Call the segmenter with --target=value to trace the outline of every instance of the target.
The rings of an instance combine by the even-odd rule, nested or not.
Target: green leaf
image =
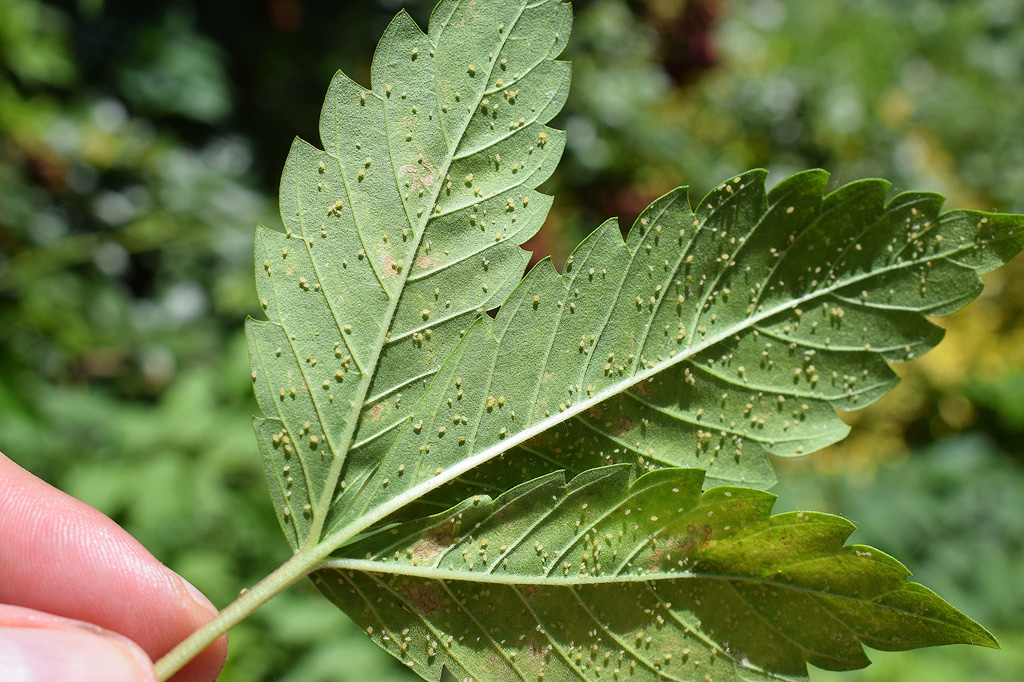
[[[701,494],[702,471],[663,468],[630,481],[634,467],[620,465],[586,472],[567,485],[559,472],[521,485],[493,501],[479,497],[432,518],[402,524],[349,547],[315,576],[318,588],[347,612],[380,646],[427,679],[436,679],[443,664],[461,679],[545,680],[656,679],[791,679],[806,676],[806,662],[832,671],[859,668],[869,663],[861,644],[884,650],[901,650],[933,644],[964,643],[996,646],[991,635],[922,586],[906,581],[910,571],[873,547],[842,545],[855,526],[839,516],[799,512],[769,516],[775,496],[748,488],[716,488]]]
[[[913,359],[937,344],[943,332],[924,317],[951,313],[975,297],[983,287],[978,275],[1001,264],[1024,246],[1021,215],[959,211],[940,214],[941,196],[909,192],[884,201],[889,185],[880,179],[855,182],[824,195],[828,177],[823,171],[801,172],[765,192],[763,171],[753,171],[720,185],[692,211],[683,189],[672,192],[645,209],[624,241],[614,221],[606,222],[576,249],[560,275],[546,260],[533,269],[492,319],[478,320],[433,380],[411,417],[386,451],[372,444],[351,471],[365,482],[359,489],[339,495],[328,525],[351,528],[405,509],[405,513],[437,512],[472,494],[496,494],[556,468],[574,473],[620,461],[645,467],[682,466],[707,470],[707,485],[729,483],[765,488],[775,481],[767,455],[803,455],[843,438],[849,429],[834,412],[865,407],[898,383],[887,362]],[[422,504],[408,506],[431,492]]]
[[[570,69],[555,59],[568,37],[572,12],[559,0],[445,0],[435,9],[426,36],[402,12],[388,28],[374,57],[370,91],[340,75],[333,80],[321,118],[322,151],[296,140],[282,176],[281,204],[286,234],[260,229],[256,243],[257,285],[269,321],[247,323],[254,387],[263,415],[254,421],[277,514],[296,555],[254,590],[253,604],[314,570],[322,589],[390,651],[433,680],[444,666],[475,679],[598,679],[617,667],[625,679],[693,677],[759,680],[803,678],[807,662],[840,670],[867,664],[861,644],[889,649],[955,642],[994,645],[989,633],[924,588],[906,581],[907,569],[874,549],[842,546],[852,527],[842,519],[818,514],[769,515],[774,475],[767,455],[803,455],[842,438],[847,430],[834,411],[867,406],[897,382],[888,362],[910,360],[938,343],[942,333],[925,316],[948,314],[978,295],[981,273],[999,266],[1023,247],[1022,216],[941,210],[935,194],[905,193],[886,201],[887,182],[863,180],[826,194],[826,173],[802,172],[765,191],[765,171],[752,171],[722,184],[693,208],[681,188],[648,206],[625,238],[612,220],[584,240],[559,274],[546,259],[523,278],[527,255],[519,246],[540,227],[552,200],[535,191],[560,157],[564,136],[544,126],[565,99]]]
[[[564,47],[572,17],[568,5],[551,0],[540,2],[482,3],[444,2],[433,12],[429,36],[422,34],[404,11],[390,24],[373,58],[371,90],[365,90],[339,73],[332,82],[321,117],[320,132],[325,152],[296,139],[283,172],[280,196],[286,234],[260,228],[256,242],[257,287],[269,321],[247,323],[254,387],[264,417],[254,420],[274,498],[286,535],[294,548],[316,539],[352,444],[355,453],[367,443],[386,450],[433,375],[474,319],[501,303],[521,278],[529,255],[518,246],[538,230],[552,201],[532,189],[549,176],[561,153],[565,135],[544,126],[563,104],[570,79],[568,64],[552,60]]]

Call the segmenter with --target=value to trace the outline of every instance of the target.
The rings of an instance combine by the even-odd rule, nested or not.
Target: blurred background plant
[[[98,0],[0,0],[0,449],[31,471],[111,515],[164,561],[204,590],[220,606],[287,557],[269,504],[249,420],[254,408],[241,329],[244,316],[258,313],[252,282],[252,230],[257,221],[276,226],[276,185],[292,134],[316,142],[317,113],[330,76],[339,68],[366,84],[373,45],[400,5],[424,25],[434,0],[345,3],[311,0],[121,2]],[[896,190],[921,189],[945,193],[953,206],[1024,212],[1024,4],[1012,0],[950,1],[577,0],[573,42],[574,86],[558,125],[570,133],[566,159],[547,187],[557,200],[544,232],[530,246],[561,261],[585,233],[612,214],[626,227],[651,199],[682,183],[698,194],[750,166],[770,169],[770,183],[805,167],[824,167],[838,183],[869,176],[887,177]],[[1024,676],[1024,461],[1019,444],[1024,422],[1024,267],[1019,260],[990,277],[983,298],[941,324],[949,330],[944,344],[920,361],[897,368],[905,380],[893,394],[849,419],[855,429],[847,442],[814,456],[782,463],[779,510],[800,506],[843,513],[864,526],[855,536],[903,559],[921,579],[998,634],[1003,652],[954,648],[882,656],[867,671],[839,676],[813,670],[812,680],[1019,680]],[[410,679],[306,585],[277,598],[233,631],[224,682]]]

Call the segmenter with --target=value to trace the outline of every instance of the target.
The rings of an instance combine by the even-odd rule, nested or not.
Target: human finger
[[[154,661],[216,614],[214,606],[188,582],[163,565],[123,529],[98,511],[42,481],[0,454],[0,601],[95,624],[124,635],[140,645]],[[219,638],[172,679],[176,682],[207,682],[216,678],[226,658],[226,637]]]
[[[0,604],[0,670],[5,678],[23,682],[52,682],[73,680],[77,682],[157,682],[150,659],[138,645],[122,635],[104,630],[98,626],[20,607]]]

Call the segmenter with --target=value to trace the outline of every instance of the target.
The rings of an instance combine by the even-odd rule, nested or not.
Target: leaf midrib
[[[340,570],[434,580],[517,586],[579,587],[606,584],[634,583],[638,584],[680,580],[699,579],[767,585],[811,595],[836,598],[898,610],[878,603],[876,599],[897,590],[882,593],[871,599],[847,595],[780,582],[764,577],[697,572],[687,570],[674,573],[657,572],[636,574],[632,573],[598,576],[557,576],[537,574],[498,574],[487,572],[468,572],[444,569],[437,567],[415,566],[367,559],[331,558],[321,562],[315,570]]]
[[[340,441],[344,443],[344,450],[332,450],[335,454],[313,517],[309,533],[304,546],[330,544],[327,539],[321,537],[330,506],[335,496],[338,482],[360,420],[359,415],[364,405],[383,350],[387,343],[389,334],[402,293],[412,270],[411,266],[402,270],[392,296],[385,291],[389,298],[389,303],[386,313],[380,320],[380,331],[374,345],[372,361],[366,363],[367,367],[373,367],[375,372],[362,372],[359,389],[353,400],[355,415],[347,424]],[[439,175],[444,176],[455,159],[456,152],[472,120],[471,115],[466,117],[458,135],[451,138],[452,147],[448,148],[446,158]],[[419,249],[428,224],[434,215],[431,211],[425,211],[414,231],[415,238],[412,245],[413,254]],[[495,54],[499,55],[526,8],[525,4],[519,8],[511,25],[502,35]],[[392,135],[386,129],[385,134],[393,174],[396,170]],[[434,100],[440,104],[439,81],[437,71],[439,62],[435,57],[434,66]],[[427,205],[434,206],[445,183],[438,182]],[[484,83],[490,82],[497,59],[491,59],[484,76]],[[370,94],[381,99],[386,112],[389,98],[382,98],[371,90]],[[412,226],[413,221],[408,208],[403,202],[407,218]],[[436,53],[438,45],[431,41],[428,33],[424,34]],[[446,19],[438,36],[442,35],[449,25]],[[332,309],[332,313],[340,330],[342,324]],[[484,98],[485,86],[477,100]],[[442,135],[447,148],[449,137]],[[387,126],[387,117],[385,113],[383,125]],[[364,237],[359,229],[360,241]]]
[[[391,566],[387,563],[372,560],[343,558],[324,560],[315,570],[357,571],[362,573],[381,574],[447,582],[451,581],[501,585],[514,587],[531,586],[559,587],[572,588],[606,584],[649,584],[667,581],[690,579],[720,581],[730,584],[742,583],[773,586],[780,589],[789,590],[814,597],[834,598],[865,605],[895,613],[905,614],[911,612],[877,601],[883,597],[914,583],[904,582],[898,589],[886,591],[872,598],[867,598],[830,592],[777,581],[762,577],[686,571],[676,573],[622,574],[614,576],[570,577],[546,576],[501,575],[490,573],[468,573],[432,567],[411,566],[406,564]],[[923,614],[913,613],[915,618],[947,627],[953,624]],[[958,631],[979,636],[981,634],[953,625]],[[832,610],[826,604],[820,606],[831,614]]]
[[[491,459],[608,399],[675,365],[692,358],[703,351],[774,316],[836,291],[885,274],[913,267],[928,261],[951,259],[958,254],[971,249],[972,245],[964,245],[935,256],[891,263],[884,267],[867,271],[808,293],[746,318],[739,324],[724,330],[695,346],[691,346],[674,356],[657,361],[655,365],[611,385],[587,399],[566,407],[565,411],[558,412],[458,462],[440,474],[397,495],[388,502],[361,516],[359,520],[330,533],[324,543],[331,542],[330,538],[340,538],[336,546],[423,496]],[[936,220],[942,220],[945,216],[938,216]]]

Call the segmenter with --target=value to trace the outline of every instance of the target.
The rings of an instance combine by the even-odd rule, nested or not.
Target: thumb
[[[7,605],[0,605],[0,672],[3,679],[20,682],[157,682],[151,662],[139,646],[123,636],[89,624]]]

